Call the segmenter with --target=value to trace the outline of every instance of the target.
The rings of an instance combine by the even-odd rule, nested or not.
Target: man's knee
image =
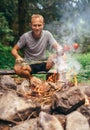
[[[14,72],[15,70],[16,74],[21,74],[22,69],[21,68],[20,66],[16,65],[14,67]]]
[[[29,77],[31,71],[31,67],[30,69],[29,65],[23,66],[19,65],[15,65],[14,68],[15,71],[17,75],[18,75],[22,77],[26,77],[24,76]]]
[[[47,70],[50,70],[54,65],[55,64],[51,61],[52,62],[47,62],[46,67]]]
[[[24,65],[26,66],[22,66],[22,70],[26,71],[24,70],[26,70],[30,72],[31,72],[31,67],[28,65]]]

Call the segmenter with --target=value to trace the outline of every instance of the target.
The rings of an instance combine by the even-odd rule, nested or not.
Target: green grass
[[[90,53],[85,53],[87,54],[78,54],[76,57],[79,62],[82,66],[80,71],[77,77],[78,77],[78,81],[81,82],[90,82]]]
[[[14,65],[14,58],[11,53],[11,47],[0,44],[0,69],[13,69]]]

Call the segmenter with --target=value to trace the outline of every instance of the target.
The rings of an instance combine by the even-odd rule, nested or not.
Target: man
[[[59,49],[59,52],[63,51],[62,50],[62,48],[57,42],[49,31],[45,30],[43,30],[44,26],[44,19],[42,15],[38,14],[35,14],[31,16],[31,19],[30,26],[32,30],[27,32],[22,35],[17,43],[13,48],[12,50],[12,54],[16,59],[16,63],[14,67],[14,69],[16,73],[17,74],[21,76],[23,76],[30,79],[31,78],[31,74],[34,73],[41,71],[47,71],[51,69],[54,63],[53,62],[53,56],[49,57],[47,61],[48,62],[44,62],[43,60],[47,57],[45,57],[46,49],[48,45],[52,46],[56,51],[57,53]],[[24,59],[20,56],[19,51],[22,47],[24,50]],[[41,63],[38,61],[42,61],[42,62]],[[36,65],[35,63],[36,61]]]

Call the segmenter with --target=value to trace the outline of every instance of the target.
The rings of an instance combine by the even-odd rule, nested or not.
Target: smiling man
[[[16,58],[16,62],[14,67],[15,73],[19,75],[30,79],[32,73],[36,73],[40,71],[47,71],[52,68],[52,67],[54,64],[53,60],[53,56],[48,57],[47,62],[45,62],[46,60],[46,49],[48,45],[49,45],[55,49],[57,53],[59,49],[59,52],[63,51],[62,50],[62,48],[57,42],[53,36],[49,31],[45,30],[43,30],[44,26],[44,19],[42,15],[38,14],[33,14],[31,17],[31,19],[30,26],[32,30],[25,33],[21,36],[17,43],[13,48],[12,51],[12,55]],[[22,56],[17,52],[22,48],[24,49],[24,57],[20,57]]]

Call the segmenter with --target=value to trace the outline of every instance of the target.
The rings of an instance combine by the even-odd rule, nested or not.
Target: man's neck
[[[33,38],[37,40],[40,39],[40,38],[42,34],[42,33],[41,31],[40,35],[36,36],[32,30],[32,34]]]

